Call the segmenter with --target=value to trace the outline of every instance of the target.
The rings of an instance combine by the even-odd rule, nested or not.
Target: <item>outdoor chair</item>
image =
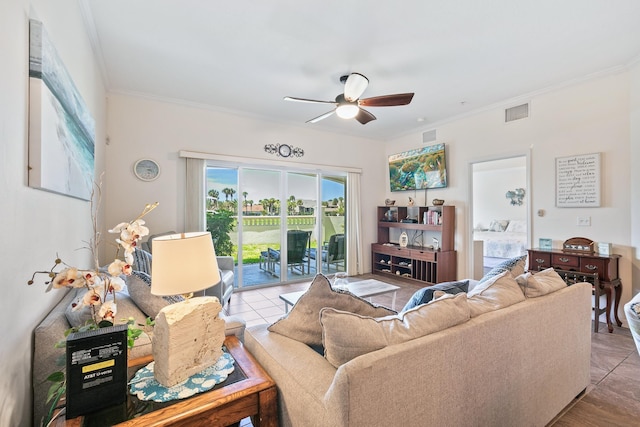
[[[345,255],[345,238],[344,234],[335,234],[330,237],[329,242],[323,245],[321,263],[324,270],[324,264],[328,273],[332,264],[335,266],[336,271],[344,271]],[[309,258],[315,260],[316,258],[316,249],[312,247],[309,251]],[[342,270],[337,269],[341,263],[342,267]]]
[[[308,275],[310,272],[310,262],[306,255],[310,242],[311,231],[295,230],[289,230],[287,233],[287,266],[292,272],[297,268],[304,276],[306,263]],[[275,267],[280,260],[280,251],[268,247],[268,250],[261,252],[260,261],[260,268],[276,276]]]

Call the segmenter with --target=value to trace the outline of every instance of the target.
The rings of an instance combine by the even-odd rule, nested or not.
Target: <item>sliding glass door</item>
[[[286,171],[256,167],[228,167],[211,165],[207,167],[207,226],[212,233],[217,255],[232,255],[236,262],[236,286],[241,287],[277,284],[311,278],[318,272],[329,274],[346,270],[344,251],[345,243],[345,224],[346,176],[324,174],[320,172]]]

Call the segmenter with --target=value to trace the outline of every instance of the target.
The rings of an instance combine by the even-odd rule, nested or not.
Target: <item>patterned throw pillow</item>
[[[147,274],[141,271],[134,270],[131,275],[126,277],[126,282],[129,295],[135,303],[148,317],[155,318],[161,309],[166,306],[173,303],[183,301],[183,297],[179,295],[175,296],[160,296],[151,294],[151,277]]]
[[[482,283],[508,270],[514,278],[524,273],[527,255],[523,255],[509,259],[508,259],[498,264],[494,267],[480,279],[479,283]]]
[[[317,274],[309,288],[286,315],[268,327],[268,331],[277,333],[311,346],[320,346],[322,342],[322,328],[320,322],[320,312],[325,306],[348,312],[360,314],[365,316],[380,317],[396,314],[396,312],[381,306],[377,306],[346,291],[334,291],[328,279],[323,274]]]
[[[415,292],[411,298],[400,312],[404,312],[416,306],[428,303],[434,299],[434,291],[443,291],[449,294],[455,294],[463,292],[468,292],[469,284],[469,280],[459,281],[445,282],[434,285],[435,286],[426,287]]]
[[[152,254],[142,249],[136,248],[133,253],[133,260],[134,258],[133,268],[134,270],[143,272],[150,276],[151,273],[151,268],[152,258]]]

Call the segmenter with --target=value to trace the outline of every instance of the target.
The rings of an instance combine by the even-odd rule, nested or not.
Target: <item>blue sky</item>
[[[280,173],[276,171],[245,169],[245,176],[244,190],[248,193],[247,198],[256,202],[260,199],[277,197],[280,179]],[[207,168],[207,189],[217,189],[220,193],[220,199],[224,200],[223,188],[231,188],[237,191],[237,170],[233,169],[213,168]],[[291,174],[289,178],[290,195],[294,196],[298,199],[315,200],[315,178],[300,174]],[[344,185],[324,178],[323,182],[321,202],[344,196]],[[241,195],[235,194],[234,198],[241,198]]]

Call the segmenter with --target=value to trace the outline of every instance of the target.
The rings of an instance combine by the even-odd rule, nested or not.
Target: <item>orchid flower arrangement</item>
[[[94,213],[93,217],[94,235],[89,243],[89,247],[95,259],[95,269],[83,270],[65,264],[60,258],[56,259],[53,267],[48,271],[36,271],[28,282],[29,286],[34,283],[37,274],[47,274],[51,280],[44,283],[48,285],[46,292],[52,289],[67,288],[86,288],[85,293],[72,304],[72,310],[76,311],[88,306],[91,310],[92,318],[96,325],[103,321],[114,323],[117,311],[116,296],[117,292],[123,289],[125,284],[122,276],[128,276],[132,274],[133,253],[139,241],[149,234],[149,229],[144,226],[145,222],[142,218],[158,206],[157,202],[145,206],[141,214],[131,222],[123,222],[108,230],[109,233],[119,233],[119,238],[115,239],[118,245],[116,257],[107,267],[106,273],[98,267],[97,248],[100,238]],[[122,247],[124,260],[118,258],[118,253]],[[56,271],[60,265],[64,266],[62,270]]]

